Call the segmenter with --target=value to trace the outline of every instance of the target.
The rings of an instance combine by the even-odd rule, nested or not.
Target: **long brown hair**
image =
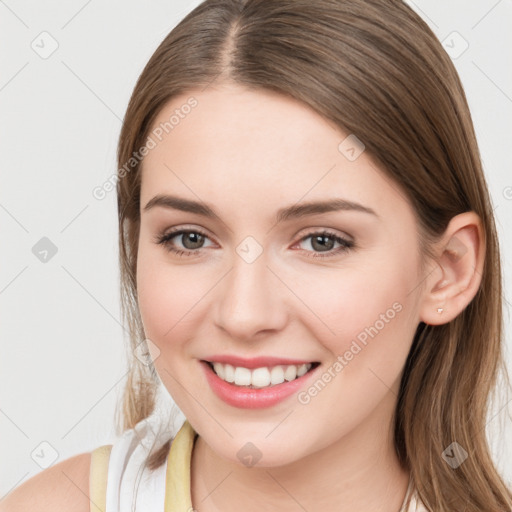
[[[120,430],[129,429],[153,412],[158,377],[152,364],[144,364],[132,355],[145,336],[137,306],[136,269],[139,229],[141,162],[129,160],[146,144],[153,121],[164,105],[175,96],[220,81],[230,81],[249,88],[271,90],[303,102],[348,133],[354,134],[365,143],[366,150],[407,195],[418,219],[418,231],[424,256],[430,256],[429,245],[443,234],[452,216],[472,210],[480,216],[485,232],[486,258],[479,290],[468,306],[451,322],[436,326],[419,323],[404,370],[395,416],[394,441],[399,461],[409,471],[422,502],[430,511],[511,511],[512,495],[492,462],[485,432],[488,408],[494,399],[499,369],[510,383],[503,357],[502,292],[500,257],[492,205],[483,172],[473,125],[465,94],[454,65],[429,26],[408,6],[399,0],[206,0],[186,16],[160,44],[138,79],[125,116],[118,148],[119,171],[117,180],[122,313],[130,332],[130,367],[121,407]],[[455,440],[468,452],[468,458],[453,470],[440,455]],[[150,469],[164,463],[171,439],[149,458]]]

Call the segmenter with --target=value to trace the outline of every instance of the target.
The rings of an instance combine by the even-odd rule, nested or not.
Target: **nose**
[[[287,320],[286,300],[283,296],[283,285],[280,281],[268,267],[266,258],[262,255],[251,263],[247,263],[235,253],[232,268],[217,287],[216,294],[213,304],[215,309],[214,317],[217,327],[229,334],[231,338],[243,341],[251,340],[259,334],[265,332],[279,331],[283,328]]]

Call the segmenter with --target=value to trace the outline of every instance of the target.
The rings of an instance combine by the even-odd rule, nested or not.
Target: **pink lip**
[[[225,364],[229,364],[235,367],[244,367],[249,369],[253,369],[263,367],[271,367],[279,365],[298,365],[312,363],[313,361],[272,357],[267,357],[263,356],[252,358],[244,358],[236,356],[226,355],[214,355],[203,359],[210,362],[219,362]]]
[[[228,404],[235,407],[246,409],[259,409],[273,406],[295,393],[299,390],[318,368],[314,368],[302,376],[292,381],[279,384],[271,387],[261,388],[248,388],[234,385],[219,378],[208,363],[204,361],[200,361],[207,380],[214,393],[221,399]],[[296,363],[287,363],[290,364],[298,364]]]

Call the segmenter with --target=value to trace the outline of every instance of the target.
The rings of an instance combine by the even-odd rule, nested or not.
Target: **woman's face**
[[[373,443],[389,435],[401,374],[420,316],[420,258],[414,212],[399,189],[372,162],[360,142],[302,104],[276,94],[228,85],[178,96],[161,111],[152,128],[152,143],[143,165],[141,195],[141,219],[137,271],[138,302],[151,354],[160,379],[197,432],[217,454],[238,463],[271,466],[283,465],[344,442]],[[206,361],[213,362],[220,378]]]

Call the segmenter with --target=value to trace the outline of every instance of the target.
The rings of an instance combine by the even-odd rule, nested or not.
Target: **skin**
[[[419,322],[442,323],[454,318],[476,294],[483,263],[483,245],[480,219],[470,211],[454,218],[436,248],[439,259],[422,275],[418,235],[413,209],[398,185],[386,177],[366,152],[350,162],[337,148],[347,135],[307,106],[271,92],[251,90],[225,83],[175,97],[159,114],[153,126],[163,122],[193,94],[199,104],[144,158],[141,191],[141,219],[137,271],[138,303],[154,363],[162,382],[199,435],[193,449],[191,487],[193,507],[200,511],[269,510],[352,510],[399,511],[410,475],[398,465],[392,441],[392,421],[403,367]],[[210,389],[198,361],[214,354],[232,354],[248,357],[267,355],[321,362],[318,377],[349,349],[357,335],[380,319],[396,302],[402,308],[307,405],[299,402],[296,394],[271,408],[255,410],[240,409],[223,403]],[[276,210],[296,203],[342,197],[373,209],[377,215],[354,211],[328,212],[275,223]],[[154,240],[176,226],[206,233],[202,248],[189,250],[193,255],[179,257]],[[164,207],[143,208],[156,194],[169,194],[210,204],[219,217],[213,219]],[[335,254],[338,242],[326,253],[309,236],[325,228],[355,243],[355,247]],[[253,263],[247,263],[235,250],[248,235],[254,238],[264,251]],[[254,467],[245,467],[236,454],[250,440],[262,454]],[[189,239],[178,234],[169,244],[179,250],[194,247]],[[462,258],[449,257],[454,239],[464,249]],[[331,257],[312,256],[330,253]]]

